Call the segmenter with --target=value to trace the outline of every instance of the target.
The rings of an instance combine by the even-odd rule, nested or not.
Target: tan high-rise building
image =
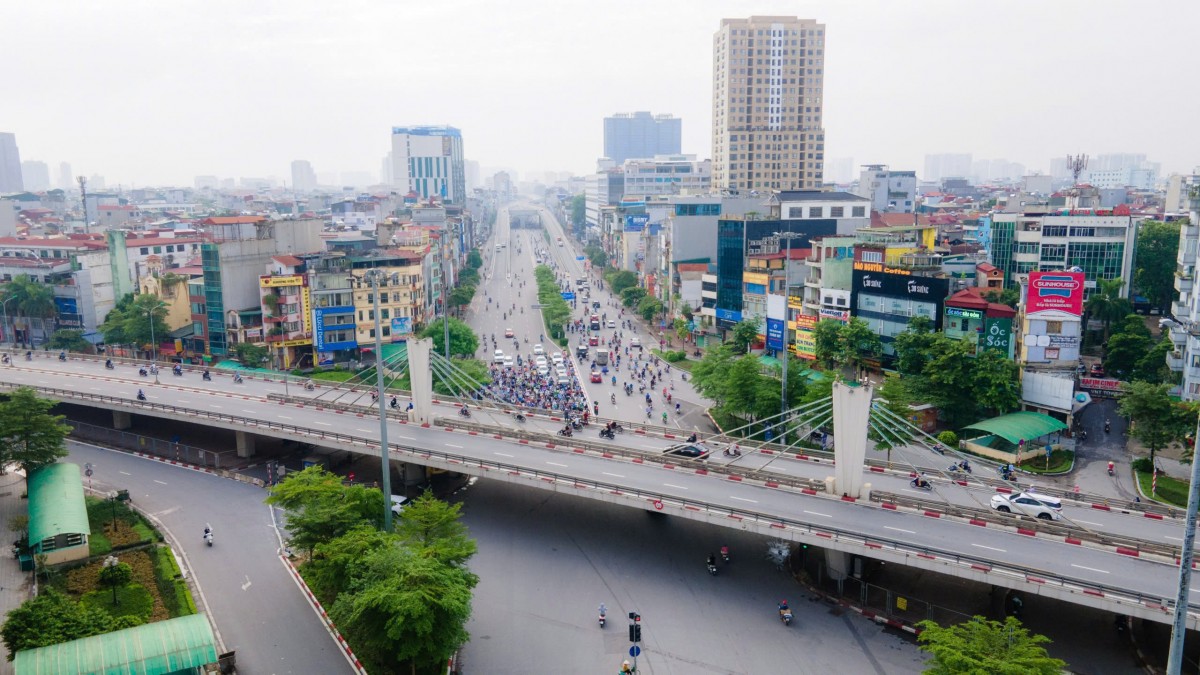
[[[795,17],[757,16],[746,19],[724,19],[714,36],[713,145],[712,185],[718,189],[754,190],[758,191],[812,189],[821,187],[824,152],[823,97],[824,24]]]

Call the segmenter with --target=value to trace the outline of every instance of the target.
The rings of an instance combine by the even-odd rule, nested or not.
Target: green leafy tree
[[[933,355],[929,361],[922,377],[913,379],[911,385],[914,396],[929,402],[941,410],[951,427],[959,428],[976,420],[978,404],[969,393],[973,391],[974,381],[974,347],[965,341],[952,340],[939,333],[933,347]]]
[[[1018,288],[1005,288],[998,290],[992,290],[983,294],[984,299],[990,302],[1006,305],[1012,308],[1017,308],[1020,298]]]
[[[1135,381],[1123,384],[1124,396],[1119,400],[1118,409],[1120,414],[1130,418],[1131,422],[1130,434],[1150,450],[1150,459],[1153,464],[1156,453],[1172,443],[1182,441],[1194,428],[1195,416],[1188,406],[1172,401],[1169,395],[1170,385]]]
[[[1111,335],[1105,345],[1105,354],[1103,362],[1106,373],[1110,376],[1125,380],[1129,379],[1139,362],[1151,347],[1151,338],[1140,335],[1122,332]]]
[[[605,251],[599,246],[592,244],[584,248],[584,253],[595,268],[604,269],[607,265],[608,261],[608,257]]]
[[[410,548],[389,546],[368,553],[355,568],[348,591],[341,594],[331,608],[330,617],[354,646],[356,655],[377,667],[367,669],[373,672],[432,673],[444,668],[447,657],[470,637],[465,628],[471,612],[471,592],[479,579],[463,566],[454,566]]]
[[[853,318],[843,326],[840,333],[842,362],[852,366],[857,370],[867,359],[878,358],[882,353],[882,342],[880,336],[876,333],[862,320],[858,318]]]
[[[168,311],[167,306],[154,294],[126,294],[106,316],[100,330],[109,344],[126,344],[142,346],[151,345],[167,336],[169,328],[165,321]],[[150,329],[153,321],[153,333]]]
[[[660,314],[664,311],[665,307],[656,297],[650,296],[646,296],[639,301],[637,308],[638,313],[645,321],[651,321],[655,316]]]
[[[140,625],[141,621],[135,617],[123,617],[121,621],[115,620],[105,611],[98,607],[88,607],[74,601],[52,586],[45,586],[37,595],[9,613],[0,631],[8,650],[7,659],[12,662],[16,652],[57,644],[113,631],[122,628]]]
[[[471,327],[462,321],[452,317],[448,319],[440,319],[430,324],[421,332],[419,337],[432,339],[435,353],[445,354],[445,326],[444,321],[449,320],[450,348],[451,356],[473,357],[479,347],[479,340]]]
[[[1171,341],[1167,339],[1162,339],[1143,354],[1135,364],[1132,379],[1153,383],[1177,382],[1177,375],[1166,364],[1166,356],[1174,349]]]
[[[897,375],[888,374],[877,391],[875,404],[894,416],[907,421],[912,414],[910,406],[914,401],[904,379]],[[888,451],[888,462],[892,448],[910,443],[915,435],[907,425],[892,421],[891,416],[877,415],[872,417],[872,422],[868,432],[868,438],[874,441],[877,447]]]
[[[328,542],[316,545],[310,560],[302,569],[305,580],[324,603],[332,603],[338,595],[347,590],[354,575],[354,570],[363,558],[378,550],[400,544],[396,534],[385,532],[371,525],[362,524],[354,527],[341,536]]]
[[[451,566],[463,565],[476,553],[477,547],[475,541],[469,538],[466,527],[461,522],[461,504],[451,504],[437,499],[428,493],[424,493],[405,507],[395,531],[401,542],[417,551],[422,557],[431,557]]]
[[[116,590],[129,584],[133,577],[132,567],[129,564],[120,562],[113,564],[103,566],[99,572],[98,576],[100,583],[112,589],[113,593],[113,604],[118,605]]]
[[[893,346],[896,356],[896,367],[899,372],[906,375],[922,374],[928,361],[930,350],[936,337],[933,331],[933,324],[927,317],[915,316],[909,319],[908,329],[895,336]]]
[[[1180,224],[1176,222],[1163,222],[1150,220],[1142,223],[1138,229],[1134,266],[1134,284],[1138,291],[1149,300],[1152,306],[1161,309],[1166,309],[1175,297],[1174,284],[1174,274],[1179,242]]]
[[[48,345],[53,349],[67,350],[73,352],[90,352],[93,345],[83,338],[83,331],[74,329],[59,329],[54,332],[51,337]]]
[[[623,290],[620,295],[622,303],[625,307],[632,308],[638,305],[641,300],[647,296],[647,291],[643,288],[634,286]]]
[[[248,367],[255,368],[259,367],[266,363],[269,357],[269,350],[265,345],[254,343],[248,343],[242,342],[234,345],[234,350],[240,363]]]
[[[483,263],[481,254],[478,249],[473,249],[468,254],[466,258],[466,267],[473,270],[477,270],[481,268]]]
[[[457,286],[462,286],[477,287],[480,282],[480,277],[478,272],[470,268],[466,268],[459,273],[457,282]]]
[[[918,637],[919,648],[934,656],[924,672],[928,675],[1057,675],[1066,667],[1065,662],[1049,656],[1043,645],[1051,642],[1046,636],[1031,634],[1015,617],[1007,617],[1003,623],[978,616],[969,621],[945,628],[932,621],[923,621],[916,625],[923,631]]]
[[[708,350],[703,358],[692,368],[691,379],[694,387],[704,396],[720,405],[725,401],[726,389],[726,374],[728,369],[737,356],[731,343],[725,343],[714,349]]]
[[[474,297],[476,291],[476,287],[472,285],[459,285],[452,290],[449,296],[449,305],[456,308],[461,312],[461,308],[470,304]]]
[[[971,371],[972,379],[971,396],[982,409],[991,414],[1003,414],[1015,410],[1020,406],[1021,390],[1019,379],[1019,366],[1004,355],[993,350],[985,350],[973,358]]]
[[[683,318],[676,318],[673,323],[674,332],[681,341],[686,340],[689,334],[688,325],[688,321]]]
[[[813,330],[815,356],[818,363],[827,369],[832,368],[837,362],[840,355],[841,329],[842,323],[832,319],[825,319],[818,322]]]
[[[757,321],[743,320],[735,324],[725,341],[730,344],[737,354],[744,354],[748,352],[751,346],[758,338],[759,334]]]
[[[35,318],[48,318],[55,315],[54,292],[52,286],[41,282],[28,275],[21,275],[4,285],[0,293],[0,301],[11,301],[14,315],[25,318],[24,324],[27,328],[23,334],[28,345],[31,338],[30,319]]]
[[[638,278],[636,273],[626,270],[621,270],[613,273],[608,280],[611,292],[616,295],[620,295],[624,289],[638,286]]]
[[[1098,280],[1097,288],[1088,299],[1085,304],[1085,309],[1092,318],[1102,321],[1104,342],[1108,340],[1113,323],[1121,320],[1133,311],[1132,304],[1123,294],[1124,281],[1120,278],[1107,280]]]
[[[21,387],[10,393],[7,400],[0,403],[0,455],[5,463],[17,463],[27,472],[43,466],[55,463],[57,459],[67,455],[65,440],[72,428],[63,423],[64,416],[50,414],[56,402],[38,397],[32,389]]]
[[[294,545],[312,552],[317,545],[329,542],[362,525],[377,526],[382,523],[384,503],[382,491],[361,486],[344,486],[340,477],[325,470],[319,466],[313,466],[298,472],[290,472],[284,480],[272,488],[266,503],[281,507],[286,513],[286,528]]]

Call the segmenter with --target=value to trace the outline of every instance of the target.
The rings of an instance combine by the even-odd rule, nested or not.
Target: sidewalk
[[[25,478],[22,474],[10,472],[0,477],[0,520],[8,536],[0,559],[0,612],[4,617],[33,595],[33,580],[32,573],[20,571],[10,543],[18,540],[19,534],[8,529],[8,524],[14,516],[28,515],[27,500],[22,497],[26,490]],[[7,675],[14,672],[12,662],[0,658],[0,675]]]

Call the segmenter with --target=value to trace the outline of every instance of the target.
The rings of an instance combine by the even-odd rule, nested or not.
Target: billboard
[[[393,317],[391,321],[391,336],[393,340],[409,335],[412,331],[412,322],[411,317]]]
[[[624,232],[640,232],[644,230],[648,221],[648,215],[627,215],[625,219]]]
[[[787,299],[782,295],[768,295],[766,305],[767,314],[766,321],[766,345],[768,349],[777,350],[783,350],[785,341],[785,324],[787,316]]]
[[[984,322],[984,328],[980,345],[983,350],[991,349],[1000,352],[1003,356],[1008,357],[1012,340],[1012,318],[987,318]]]
[[[1026,298],[1026,313],[1031,314],[1046,311],[1061,311],[1078,317],[1082,314],[1085,276],[1082,272],[1073,272],[1056,271],[1052,272],[1030,272]]]

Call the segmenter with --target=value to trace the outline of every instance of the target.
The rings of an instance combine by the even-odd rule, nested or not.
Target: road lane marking
[[[125,475],[131,475],[130,473],[122,471],[119,471],[120,474]]]
[[[1172,536],[1168,535],[1164,535],[1164,538],[1173,540],[1178,541],[1182,541],[1182,538]]]
[[[499,456],[511,458],[515,456],[511,454],[498,452],[494,452],[494,454]]]
[[[1072,520],[1077,523],[1081,523],[1098,527],[1103,527],[1103,524],[1095,522],[1077,519]]]
[[[416,439],[412,437],[406,436],[405,436],[402,435],[397,437],[403,439],[408,440],[416,440]]]
[[[746,498],[742,498],[734,496],[730,496],[730,499],[752,503],[758,503],[757,500],[748,499]]]
[[[1108,571],[1079,565],[1075,564],[1070,565],[1077,568],[1095,572],[1108,574]]]
[[[463,446],[447,443],[443,444],[449,447],[458,449],[462,449]]]
[[[154,479],[154,482],[163,485],[167,485],[167,483],[156,479]]]
[[[286,419],[290,420],[294,418],[288,416],[282,415],[278,415],[276,416],[282,419]]]
[[[909,534],[916,534],[915,531],[899,528],[889,526],[885,526],[885,529],[901,532]]]
[[[620,478],[625,478],[625,476],[618,474],[606,472],[602,472],[604,476],[605,475]]]
[[[971,544],[973,546],[990,550],[1000,552],[1006,552],[1006,549],[997,548],[989,546],[977,544]]]
[[[667,487],[670,487],[683,490],[687,490],[688,488],[681,486],[666,483],[662,484]]]
[[[566,468],[568,465],[560,463],[547,461],[546,464]]]
[[[257,414],[258,412],[257,410],[249,409],[242,409],[242,412]]]
[[[803,512],[812,515],[820,516],[830,518],[832,518],[832,516],[833,515],[816,512],[808,511],[807,510]]]
[[[249,589],[251,585],[251,580],[250,582],[249,578],[247,574],[245,577],[245,583],[241,585],[241,590],[245,591]]]
[[[209,407],[217,409],[222,409],[222,406],[217,405],[213,404],[209,404]]]
[[[356,431],[365,432],[369,432],[367,433],[374,431],[373,429],[356,428]]]
[[[103,389],[96,387],[89,387],[90,390],[95,391],[100,391]]]
[[[332,426],[331,423],[322,422],[318,421],[313,421],[313,424],[325,426]]]

